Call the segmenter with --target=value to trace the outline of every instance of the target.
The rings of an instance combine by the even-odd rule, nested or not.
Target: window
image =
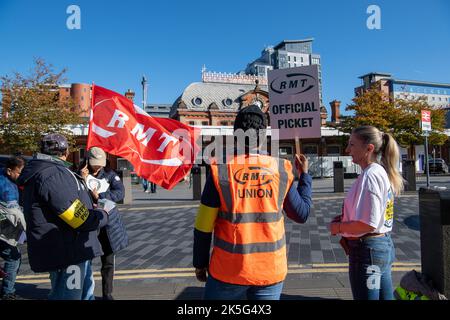
[[[295,55],[294,58],[294,62],[298,61],[297,60]]]
[[[222,121],[219,123],[223,126],[228,126],[228,121]]]
[[[118,158],[117,161],[117,170],[125,170],[134,171],[133,165],[127,160],[122,158]]]
[[[233,101],[231,98],[227,98],[223,100],[223,104],[228,107],[230,107],[232,105]]]
[[[197,97],[192,100],[192,101],[195,106],[200,106],[202,103],[202,99],[199,97]]]
[[[304,60],[303,57],[301,57],[301,61],[303,64]]]
[[[306,154],[313,154],[317,155],[318,154],[317,149],[317,145],[305,145],[303,148],[303,153]]]
[[[285,156],[292,155],[292,147],[280,147],[280,156]]]
[[[85,147],[81,147],[79,150],[79,157],[80,161],[85,158]]]
[[[189,121],[189,125],[195,125],[195,121]]]
[[[208,121],[202,121],[202,125],[205,126],[209,125],[208,124]]]
[[[331,146],[327,146],[327,155],[340,155],[340,148],[339,146],[329,145]]]

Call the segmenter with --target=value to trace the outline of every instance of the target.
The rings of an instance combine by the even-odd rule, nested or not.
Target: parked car
[[[448,173],[449,171],[448,165],[447,165],[443,159],[439,158],[434,158],[436,159],[430,159],[429,162],[429,167],[430,173]]]

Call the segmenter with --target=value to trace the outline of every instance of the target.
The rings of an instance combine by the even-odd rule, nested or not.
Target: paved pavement
[[[159,188],[156,194],[144,194],[139,186],[133,186],[133,205],[124,205],[120,206],[130,239],[130,245],[116,256],[116,271],[114,295],[117,299],[170,299],[201,299],[204,284],[197,282],[193,274],[192,257],[193,225],[199,201],[192,201],[191,191],[186,184],[180,184],[170,192]],[[306,224],[300,225],[285,219],[289,272],[283,291],[282,299],[352,299],[347,272],[347,259],[338,242],[339,238],[330,236],[327,227],[331,219],[340,212],[344,194],[336,194],[325,192],[332,189],[332,179],[313,180],[313,192],[314,207]],[[393,274],[394,283],[396,286],[405,272],[414,269],[420,271],[420,244],[418,207],[418,197],[416,192],[409,192],[395,199],[395,221],[392,235],[396,250],[396,261]],[[50,287],[47,274],[35,274],[29,269],[26,246],[22,246],[23,260],[17,286],[17,293],[28,299],[45,299]],[[95,294],[101,296],[101,281],[99,281],[100,259],[96,258],[93,265],[97,282]],[[440,185],[448,185],[450,181],[449,177],[441,177],[436,183]],[[346,189],[352,182],[346,181]]]

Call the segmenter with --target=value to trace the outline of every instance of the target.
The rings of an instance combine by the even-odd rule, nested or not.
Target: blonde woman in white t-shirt
[[[380,132],[377,128],[370,126],[363,126],[353,130],[346,150],[352,157],[353,162],[361,167],[363,171],[354,183],[346,196],[343,206],[342,215],[335,217],[330,224],[330,231],[332,235],[342,235],[341,243],[349,257],[349,275],[354,300],[393,300],[393,291],[391,275],[391,267],[395,257],[395,250],[390,235],[393,223],[393,213],[394,195],[398,195],[403,189],[403,179],[398,171],[399,151],[397,143],[390,134]]]

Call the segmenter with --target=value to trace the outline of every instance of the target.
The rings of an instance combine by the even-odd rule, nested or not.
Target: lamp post
[[[426,185],[427,189],[430,188],[430,180],[429,165],[428,144],[428,140],[429,132],[427,131],[424,132],[425,140],[425,159],[426,177]]]
[[[324,149],[324,145],[326,141],[325,137],[321,137],[321,180],[323,177],[323,157]]]
[[[146,80],[145,75],[143,75],[141,83],[143,91],[143,99],[142,103],[143,105],[143,109],[145,110],[147,98],[147,78]]]

